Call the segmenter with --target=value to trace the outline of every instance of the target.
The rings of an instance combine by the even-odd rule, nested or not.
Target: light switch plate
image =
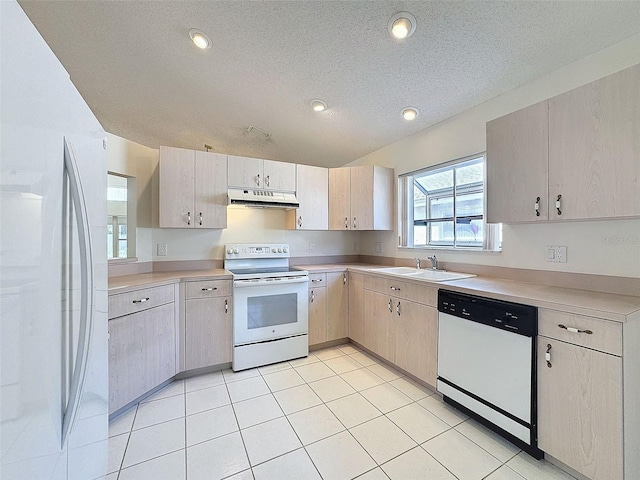
[[[567,263],[567,246],[546,246],[546,261],[548,262]]]
[[[384,249],[384,243],[382,242],[377,242],[376,245],[376,253],[383,253]]]
[[[309,253],[314,253],[315,251],[315,243],[309,243]]]
[[[157,246],[157,256],[167,256],[167,244],[165,243],[158,243]]]

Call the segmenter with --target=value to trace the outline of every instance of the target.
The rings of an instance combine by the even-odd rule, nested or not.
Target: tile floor
[[[506,441],[442,402],[438,396],[350,344],[314,352],[306,358],[236,373],[229,370],[176,381],[111,422],[109,432],[109,472],[105,480],[210,480],[214,479],[255,480],[319,479],[330,480],[358,478],[364,480],[394,479],[465,480],[560,480],[573,478],[545,461],[538,462]]]

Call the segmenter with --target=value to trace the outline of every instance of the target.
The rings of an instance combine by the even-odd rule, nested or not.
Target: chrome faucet
[[[432,264],[432,268],[433,270],[437,270],[438,268],[438,261],[435,255],[427,257],[429,258],[427,259],[430,260]]]
[[[414,258],[415,261],[416,259],[416,268],[419,270],[421,267],[421,260],[418,258]]]

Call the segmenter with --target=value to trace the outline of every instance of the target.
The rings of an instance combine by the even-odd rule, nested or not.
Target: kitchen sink
[[[417,274],[422,271],[416,268],[412,267],[386,267],[384,268],[380,268],[372,269],[372,271],[377,272],[390,274],[397,275],[408,275]]]
[[[387,267],[381,268],[372,269],[373,272],[377,272],[414,278],[435,282],[441,282],[466,278],[473,277],[476,275],[455,272],[451,272],[443,270],[431,270],[423,269],[419,270],[411,267]]]

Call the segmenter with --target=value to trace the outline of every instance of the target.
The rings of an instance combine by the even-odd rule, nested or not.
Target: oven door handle
[[[269,280],[263,279],[257,280],[235,280],[233,283],[234,287],[239,288],[251,287],[264,286],[282,286],[300,283],[309,283],[309,276],[302,276],[300,277],[285,277],[280,280]]]

